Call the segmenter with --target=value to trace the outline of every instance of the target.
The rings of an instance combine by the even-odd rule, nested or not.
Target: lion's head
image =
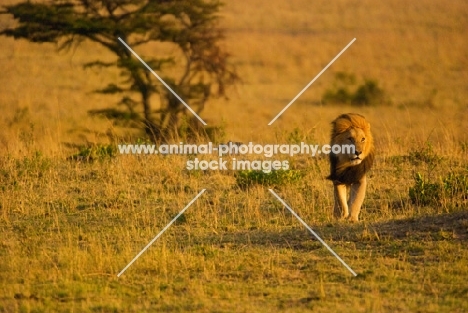
[[[373,138],[370,129],[370,125],[362,115],[353,113],[339,115],[332,123],[331,146],[337,145],[341,147],[341,153],[333,153],[334,149],[330,154],[331,172],[329,179],[343,183],[353,183],[358,181],[367,171],[372,166],[374,154]]]

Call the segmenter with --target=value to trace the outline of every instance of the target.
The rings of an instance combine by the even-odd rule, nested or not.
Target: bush
[[[409,190],[409,196],[413,204],[420,206],[430,205],[438,202],[441,192],[441,188],[439,184],[431,183],[419,172],[414,175],[414,185]]]
[[[409,157],[408,155],[410,162],[414,165],[419,165],[422,163],[427,165],[431,168],[433,168],[439,164],[442,160],[442,157],[438,156],[435,152],[432,143],[426,141],[425,145],[417,149],[411,150],[409,153]]]
[[[443,189],[446,195],[451,198],[459,198],[464,200],[468,200],[468,174],[464,173],[464,174],[449,173],[443,180],[442,183]]]
[[[373,80],[368,80],[366,79],[363,85],[360,85],[352,96],[351,103],[357,105],[376,105],[384,103],[384,93],[382,89],[378,85],[377,81]]]
[[[115,157],[117,153],[117,149],[116,146],[111,144],[107,145],[100,144],[98,145],[88,146],[84,146],[80,147],[80,151],[73,155],[68,158],[69,160],[86,161],[90,162],[97,160],[102,160]]]
[[[293,131],[288,134],[286,139],[288,144],[301,144],[301,142],[312,142],[315,140],[314,137],[315,128],[305,131],[300,128],[297,127],[293,129]]]
[[[333,88],[326,90],[323,96],[323,103],[338,103],[343,104],[343,103],[362,106],[365,105],[377,105],[385,102],[384,92],[382,88],[380,88],[376,80],[368,79],[364,80],[363,84],[356,86],[352,92],[351,88],[357,83],[354,75],[341,72],[335,73],[335,80],[333,84]]]
[[[413,204],[421,206],[430,205],[440,205],[446,203],[447,200],[456,205],[460,202],[468,200],[468,173],[457,173],[451,172],[445,177],[438,182],[431,182],[420,173],[419,172],[414,175],[414,185],[409,190],[409,196]]]

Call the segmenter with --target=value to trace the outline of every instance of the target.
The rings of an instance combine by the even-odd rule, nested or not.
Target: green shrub
[[[42,176],[44,172],[48,170],[51,166],[51,160],[47,158],[39,151],[35,151],[31,156],[28,156],[21,159],[16,160],[16,169],[18,176],[27,175],[35,175]]]
[[[445,195],[451,198],[459,198],[464,200],[468,200],[468,174],[466,173],[458,174],[451,172],[444,178],[442,182],[443,188]]]
[[[356,80],[354,75],[341,72],[335,73],[335,80],[331,89],[326,90],[323,96],[323,103],[336,103],[343,104],[343,103],[362,106],[365,105],[377,105],[385,102],[384,92],[382,88],[380,88],[376,80],[369,79],[365,79],[362,85],[355,86]],[[354,86],[353,90],[350,89]]]
[[[352,96],[351,103],[355,105],[376,105],[384,103],[384,93],[382,89],[378,85],[377,80],[369,80],[365,79],[364,84],[359,86]]]
[[[441,193],[441,189],[439,184],[431,183],[419,172],[414,175],[414,185],[409,190],[409,196],[413,204],[420,206],[430,205],[438,202]]]
[[[424,163],[426,164],[432,168],[439,164],[441,162],[442,158],[437,155],[434,151],[432,144],[430,142],[426,142],[426,144],[418,149],[412,150],[409,153],[409,161],[414,165],[421,165],[419,164]]]
[[[89,146],[84,146],[80,147],[80,151],[77,153],[69,157],[68,159],[72,160],[93,161],[98,160],[102,160],[115,157],[117,153],[117,149],[115,145],[111,144],[106,145],[102,144],[97,145]]]
[[[314,135],[315,129],[305,131],[300,128],[297,127],[293,129],[293,131],[288,134],[287,138],[287,142],[290,144],[299,144],[302,142],[313,142],[314,140]]]
[[[414,175],[414,185],[409,190],[409,197],[413,203],[420,206],[431,205],[440,205],[448,202],[456,205],[460,202],[468,200],[468,173],[457,173],[451,172],[445,177],[438,182],[431,182],[420,173],[419,172]]]

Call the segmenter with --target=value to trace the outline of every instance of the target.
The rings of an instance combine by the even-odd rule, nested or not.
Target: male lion
[[[335,216],[343,218],[348,218],[352,221],[357,221],[366,191],[366,172],[371,168],[374,158],[374,152],[373,139],[370,130],[370,125],[362,115],[353,113],[339,115],[332,123],[331,146],[338,145],[342,148],[340,153],[336,154],[332,151],[329,156],[331,172],[327,179],[332,180],[334,185],[334,199],[335,197],[334,212]],[[343,149],[345,145],[349,145],[350,149]],[[349,200],[347,199],[350,192]]]

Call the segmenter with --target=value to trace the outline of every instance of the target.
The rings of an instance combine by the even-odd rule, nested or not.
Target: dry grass
[[[269,1],[229,1],[222,13],[227,34],[226,43],[244,83],[231,89],[230,100],[212,100],[203,116],[212,126],[223,123],[229,140],[286,143],[292,133],[320,144],[328,141],[330,121],[339,113],[359,111],[371,121],[378,153],[360,223],[352,224],[334,221],[332,214],[332,192],[330,183],[324,179],[329,168],[325,158],[294,158],[294,166],[304,171],[306,176],[296,184],[274,186],[277,192],[359,275],[355,279],[317,242],[261,184],[245,190],[236,185],[236,172],[184,171],[186,158],[174,156],[117,156],[91,162],[66,160],[74,151],[63,143],[111,143],[125,133],[108,122],[87,117],[87,110],[107,106],[114,100],[90,93],[118,74],[81,69],[81,64],[98,56],[109,57],[103,50],[87,44],[72,53],[58,55],[51,45],[34,45],[2,38],[0,89],[0,149],[0,312],[136,312],[147,311],[170,312],[310,312],[354,311],[359,312],[468,312],[466,297],[468,219],[466,198],[443,197],[436,203],[419,207],[410,201],[408,190],[414,185],[413,174],[418,171],[438,183],[452,171],[466,176],[468,165],[467,54],[465,31],[468,27],[466,1],[423,1],[412,3],[396,0],[379,3],[371,1]],[[338,70],[378,80],[393,104],[375,107],[322,106],[321,97]],[[358,41],[272,126],[266,125],[354,36]],[[120,277],[116,275],[201,189],[208,189],[168,231]],[[1,15],[0,26],[12,22]]]
[[[6,311],[138,311],[147,310],[166,311],[245,312],[271,310],[305,311],[312,308],[321,311],[339,310],[366,311],[416,311],[424,305],[423,312],[462,311],[468,309],[463,296],[467,269],[465,260],[468,216],[464,207],[457,207],[450,201],[439,207],[416,207],[409,202],[408,193],[412,168],[408,161],[381,157],[372,175],[361,223],[353,225],[334,221],[331,208],[331,187],[323,178],[328,166],[325,159],[307,159],[307,176],[296,185],[275,187],[277,191],[360,275],[355,279],[269,194],[263,185],[246,190],[239,189],[235,183],[234,173],[174,171],[184,166],[184,159],[174,156],[137,158],[130,156],[92,163],[77,163],[37,155],[26,158],[2,158],[1,271],[2,286],[0,308]],[[182,208],[204,187],[208,190],[166,233],[118,279],[117,274],[164,226]],[[449,158],[437,167],[443,172],[456,165],[456,158]],[[466,169],[466,156],[458,164]]]

